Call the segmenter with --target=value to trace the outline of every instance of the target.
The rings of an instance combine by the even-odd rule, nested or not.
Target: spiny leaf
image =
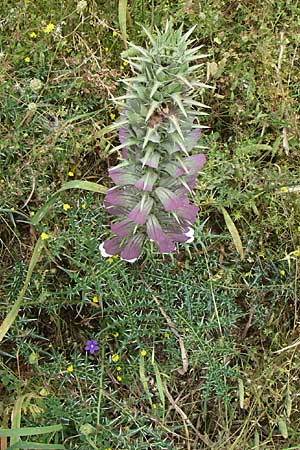
[[[172,94],[171,96],[175,102],[176,102],[184,116],[187,117],[187,113],[182,102],[181,96],[177,93]]]
[[[196,25],[195,25],[183,35],[183,39],[186,40],[188,39],[191,34],[192,34],[196,27]]]
[[[159,104],[158,102],[153,101],[150,106],[150,107],[146,116],[145,122],[147,122],[150,118],[151,116],[157,108]]]
[[[150,94],[150,98],[152,98],[154,94],[155,94],[157,90],[161,85],[162,83],[156,80],[155,81]]]
[[[183,141],[184,141],[184,137],[181,129],[177,119],[174,115],[170,115],[169,118],[169,119],[174,125],[176,130]]]

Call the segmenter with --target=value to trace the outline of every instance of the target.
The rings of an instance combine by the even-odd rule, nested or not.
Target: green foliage
[[[72,1],[1,2],[0,64],[0,299],[0,314],[4,321],[23,288],[35,244],[42,233],[47,233],[42,254],[35,266],[18,315],[4,337],[0,348],[0,432],[12,429],[11,414],[22,396],[20,430],[60,425],[64,430],[42,435],[22,436],[22,446],[42,444],[68,448],[157,449],[290,449],[299,447],[299,382],[298,321],[300,225],[299,191],[290,189],[299,185],[299,111],[298,46],[299,5],[295,2],[217,2],[136,0],[127,4],[127,39],[143,45],[139,24],[162,27],[171,15],[176,27],[183,22],[185,31],[197,23],[194,46],[202,45],[209,55],[198,75],[215,88],[199,95],[198,102],[209,104],[213,110],[205,120],[212,128],[203,132],[200,143],[209,157],[196,189],[195,202],[201,207],[194,244],[171,257],[156,254],[150,242],[140,266],[128,266],[117,258],[102,260],[97,248],[106,233],[108,219],[102,208],[103,195],[76,189],[62,191],[39,222],[37,213],[61,186],[76,179],[109,187],[107,169],[117,162],[110,149],[118,145],[115,129],[109,125],[120,114],[110,99],[124,93],[117,80],[132,74],[120,57],[125,48],[119,31],[118,2],[89,1],[81,12]],[[239,254],[222,212],[225,207],[242,241],[244,260]],[[100,351],[91,356],[83,350],[87,339],[97,339]],[[187,371],[183,374],[182,342],[187,353]]]

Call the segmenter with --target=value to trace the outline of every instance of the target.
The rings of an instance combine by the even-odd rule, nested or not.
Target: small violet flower
[[[97,340],[87,340],[87,343],[84,349],[90,353],[91,354],[95,354],[93,353],[101,348],[97,345]]]

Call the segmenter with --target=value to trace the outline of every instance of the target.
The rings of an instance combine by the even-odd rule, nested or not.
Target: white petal
[[[186,241],[184,242],[186,243],[190,243],[194,241],[194,229],[190,227],[189,228],[187,232],[186,234],[185,232],[185,237],[186,235],[189,239]]]
[[[104,248],[104,242],[103,242],[99,245],[99,249],[102,256],[106,258],[113,256],[113,255],[107,253]]]
[[[129,260],[123,258],[119,258],[122,260],[130,263],[134,263],[138,258],[134,258]]]

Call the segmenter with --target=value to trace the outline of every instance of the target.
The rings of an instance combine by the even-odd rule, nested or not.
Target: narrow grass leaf
[[[254,441],[254,450],[259,450],[260,440],[259,434],[257,430],[255,430]]]
[[[30,261],[28,270],[24,284],[22,289],[20,292],[16,301],[2,323],[0,327],[0,342],[1,342],[13,323],[18,313],[24,296],[27,290],[34,268],[38,261],[42,250],[44,246],[44,244],[41,238],[39,238],[36,244]],[[0,435],[1,437],[1,430]]]
[[[126,33],[127,21],[126,23],[127,15],[127,0],[119,0],[118,10],[119,24],[122,36],[125,43],[126,48],[127,47],[126,38]]]
[[[15,444],[14,444],[7,448],[7,450],[27,449],[38,450],[45,450],[49,449],[58,450],[66,450],[66,447],[61,444],[48,444],[33,442],[25,442],[19,441]]]
[[[147,398],[151,406],[152,406],[152,402],[151,395],[148,384],[147,379],[145,375],[145,368],[144,357],[141,356],[139,362],[139,371],[140,379],[142,384]]]
[[[47,213],[52,205],[54,204],[56,200],[58,195],[62,192],[66,190],[73,189],[80,189],[100,193],[106,193],[107,188],[97,183],[87,181],[77,180],[72,181],[68,182],[62,186],[59,190],[55,192],[45,204],[35,215],[32,219],[31,222],[32,225],[37,225],[41,220]]]
[[[1,429],[0,427],[0,437],[5,436],[5,437],[9,437],[11,438],[16,436],[20,437],[21,436],[31,436],[44,434],[58,432],[58,431],[62,431],[63,428],[61,424],[57,424],[55,425],[40,427],[26,427],[18,429]]]
[[[235,246],[242,260],[244,257],[244,253],[242,244],[240,236],[238,231],[236,227],[229,214],[224,207],[220,207],[223,214],[225,222],[229,231],[231,235]]]
[[[15,401],[14,407],[12,413],[12,422],[11,427],[13,430],[18,429],[20,429],[21,423],[21,411],[23,402],[26,396],[27,395],[23,395],[23,396],[17,398],[16,403]],[[19,436],[12,436],[10,442],[11,445],[15,444],[20,441],[19,440]],[[18,449],[21,447],[15,447]]]
[[[290,417],[292,410],[292,401],[291,396],[289,391],[287,391],[286,398],[285,407],[286,405],[286,413],[288,418]]]
[[[156,384],[163,411],[163,417],[165,414],[165,398],[163,384],[160,372],[158,366],[155,361],[154,356],[154,350],[153,348],[152,357],[152,364],[153,366],[156,379]]]
[[[244,386],[243,381],[242,379],[238,379],[239,396],[239,404],[241,409],[244,409]]]
[[[281,418],[279,418],[278,421],[277,420],[279,430],[283,438],[286,439],[288,438],[288,432],[287,425],[285,419]]]

